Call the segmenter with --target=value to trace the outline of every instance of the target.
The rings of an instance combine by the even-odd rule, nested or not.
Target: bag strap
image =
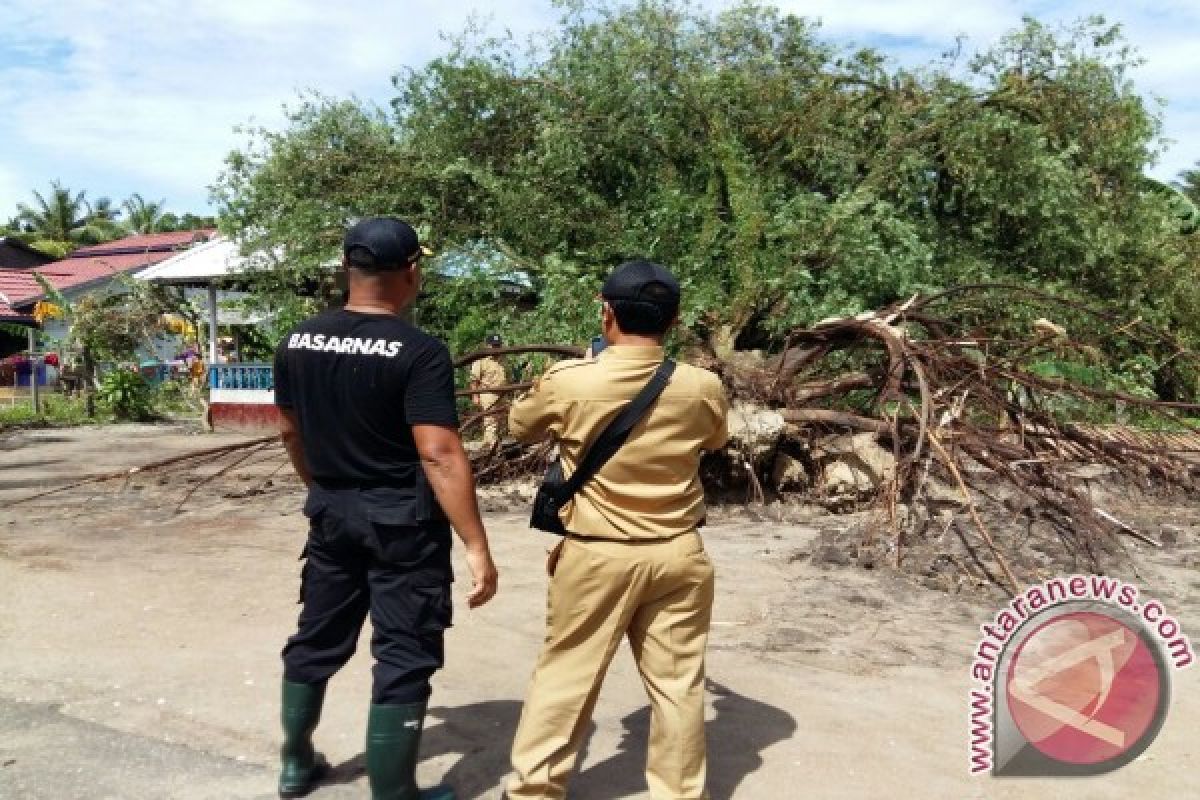
[[[563,485],[559,493],[559,503],[565,503],[623,446],[634,426],[643,418],[665,388],[677,364],[672,360],[666,359],[659,366],[649,381],[641,390],[602,431],[570,477]]]

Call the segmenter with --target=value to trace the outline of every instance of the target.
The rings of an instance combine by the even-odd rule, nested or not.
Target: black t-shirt
[[[453,367],[446,345],[393,315],[360,313],[338,309],[305,320],[279,344],[275,356],[275,405],[295,413],[309,471],[318,483],[333,486],[412,485],[419,459],[410,426],[418,424],[457,426]]]

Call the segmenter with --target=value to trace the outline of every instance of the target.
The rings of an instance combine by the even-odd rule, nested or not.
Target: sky
[[[32,189],[47,190],[52,180],[119,201],[135,192],[176,212],[214,213],[207,196],[227,153],[247,141],[235,128],[247,125],[282,126],[282,108],[309,89],[334,97],[352,96],[386,105],[393,94],[391,76],[405,67],[419,67],[448,48],[441,32],[460,32],[472,16],[522,39],[553,25],[559,14],[550,0],[341,0],[336,4],[321,0],[124,0],[120,4],[93,0],[0,0],[0,223],[14,213],[18,202],[32,202]],[[924,64],[954,46],[956,36],[966,35],[968,50],[983,49],[1029,14],[1049,23],[1066,23],[1097,12],[1120,24],[1147,62],[1134,76],[1139,90],[1162,99],[1166,147],[1152,175],[1168,180],[1200,159],[1200,0],[1158,0],[1146,3],[1058,0],[774,0],[782,10],[822,20],[822,37],[837,44],[877,47],[904,65]],[[696,0],[708,8],[728,6],[721,0]]]

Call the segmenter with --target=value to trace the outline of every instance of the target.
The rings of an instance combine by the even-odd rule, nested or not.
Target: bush
[[[152,390],[151,397],[151,403],[154,410],[161,414],[177,413],[197,413],[203,410],[204,404],[202,390],[192,386],[189,380],[176,378],[164,381]]]
[[[94,421],[89,419],[86,412],[86,403],[82,396],[70,397],[55,393],[46,393],[41,399],[41,414],[35,415],[30,403],[23,403],[0,409],[0,431],[13,427],[38,426],[66,426],[88,424]]]
[[[148,421],[154,417],[151,390],[144,378],[136,371],[124,369],[116,369],[105,374],[101,381],[98,398],[117,420],[130,421]]]

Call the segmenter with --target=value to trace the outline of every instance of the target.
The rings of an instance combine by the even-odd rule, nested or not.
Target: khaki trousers
[[[653,800],[700,800],[707,798],[704,687],[705,655],[714,591],[714,571],[698,534],[690,533],[665,541],[637,543],[567,539],[549,588],[547,632],[515,738],[512,755],[515,774],[507,789],[509,798],[552,800],[562,799],[607,669],[622,638],[627,637],[652,707],[646,773]]]
[[[491,446],[499,440],[500,420],[498,415],[485,416],[481,422],[482,430],[482,445]],[[479,395],[479,403],[481,411],[485,412],[490,410],[496,405],[500,398],[498,394],[487,393]]]

